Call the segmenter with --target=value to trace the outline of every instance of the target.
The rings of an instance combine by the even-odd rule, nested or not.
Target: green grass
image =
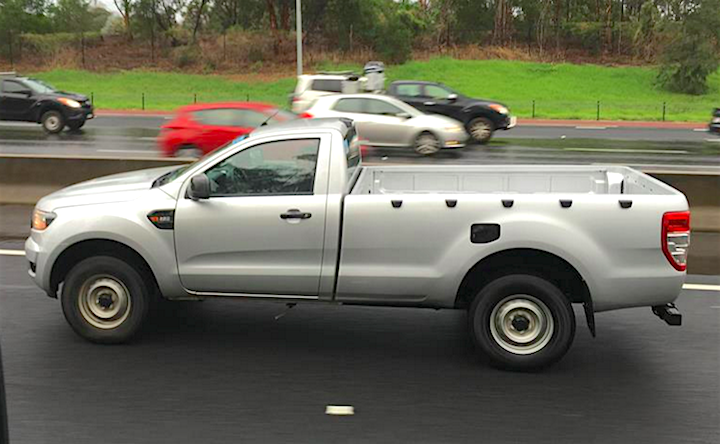
[[[509,105],[513,113],[521,117],[531,117],[535,100],[535,118],[574,119],[595,119],[599,100],[601,119],[636,120],[661,120],[664,101],[666,104],[666,119],[673,121],[708,121],[712,107],[720,107],[720,71],[709,78],[710,92],[702,97],[670,93],[655,86],[656,69],[649,67],[609,67],[592,65],[554,64],[488,60],[459,60],[439,58],[428,61],[415,61],[403,65],[387,67],[388,80],[409,79],[440,81],[469,96],[491,98]],[[141,94],[145,92],[145,108],[152,110],[171,110],[181,105],[192,103],[194,93],[199,101],[242,100],[265,101],[287,106],[287,96],[294,87],[294,78],[290,77],[276,81],[251,83],[236,82],[222,76],[130,71],[115,73],[92,73],[80,71],[54,70],[36,75],[60,88],[94,95],[96,105],[102,109],[141,109]],[[321,69],[361,69],[357,65],[325,66]]]

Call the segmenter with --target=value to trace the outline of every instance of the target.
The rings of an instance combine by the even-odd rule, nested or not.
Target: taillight
[[[663,252],[670,263],[677,271],[685,271],[687,266],[687,258],[690,239],[690,211],[684,211],[682,212],[669,212],[664,214],[662,220],[662,227],[661,244]]]
[[[307,112],[302,112],[304,113],[299,114],[299,118],[313,118],[313,116],[312,114]]]

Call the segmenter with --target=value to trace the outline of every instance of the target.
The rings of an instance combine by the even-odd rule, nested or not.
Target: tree
[[[135,4],[135,0],[113,0],[114,4],[115,5],[123,20],[125,29],[129,40],[133,39],[131,24],[131,16],[133,12]]]
[[[662,65],[658,75],[659,82],[668,90],[698,95],[707,92],[707,77],[718,69],[720,65],[720,0],[703,0],[694,4],[696,7],[685,9],[680,32],[670,43],[662,56]]]

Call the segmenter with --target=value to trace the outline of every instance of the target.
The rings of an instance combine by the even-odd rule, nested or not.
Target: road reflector
[[[327,415],[344,416],[349,416],[354,415],[354,406],[345,406],[327,405],[325,412]]]

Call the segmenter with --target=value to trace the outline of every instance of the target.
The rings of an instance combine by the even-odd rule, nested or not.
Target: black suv
[[[86,96],[57,90],[51,86],[39,80],[17,76],[13,74],[1,74],[0,79],[0,121],[17,121],[41,123],[44,129],[50,133],[60,133],[66,126],[73,130],[77,130],[85,124],[86,120],[94,117],[92,104]]]
[[[487,143],[495,130],[509,130],[516,125],[516,118],[510,115],[508,108],[499,102],[470,98],[456,92],[447,86],[439,83],[416,81],[397,81],[390,84],[388,93],[424,112],[444,115],[462,122],[468,132],[477,143]]]

